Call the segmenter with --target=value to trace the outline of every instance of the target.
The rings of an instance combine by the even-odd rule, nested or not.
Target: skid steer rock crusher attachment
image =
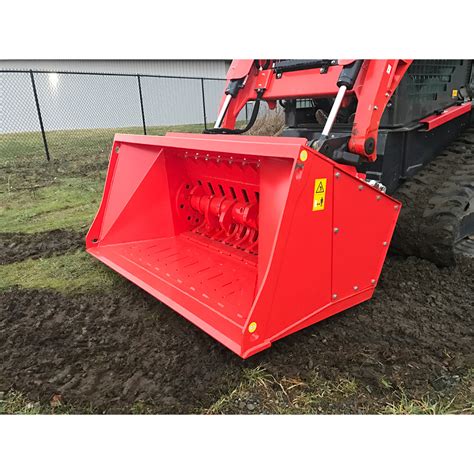
[[[399,212],[399,203],[370,185],[350,167],[338,164],[306,145],[306,139],[219,135],[169,134],[163,137],[116,135],[101,205],[86,240],[88,252],[169,306],[243,358],[269,347],[272,342],[370,298],[374,292]]]

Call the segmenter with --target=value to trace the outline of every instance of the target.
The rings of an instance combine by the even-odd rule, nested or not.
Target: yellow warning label
[[[458,91],[457,89],[453,89],[452,92],[452,98],[456,98],[458,95]]]
[[[257,328],[257,323],[255,322],[251,322],[248,327],[248,331],[251,333],[255,332]]]
[[[327,179],[325,178],[315,179],[314,193],[313,202],[313,206],[312,211],[319,211],[324,210],[325,206],[326,192],[326,187]]]

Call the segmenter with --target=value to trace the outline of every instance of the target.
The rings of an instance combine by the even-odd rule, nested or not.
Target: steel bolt
[[[390,95],[387,91],[385,94],[385,97],[390,97]]]
[[[381,200],[381,196],[379,195],[377,195],[376,198],[377,201],[380,201]]]
[[[378,110],[378,106],[374,105],[374,110]]]
[[[339,228],[335,227],[334,229],[334,233],[338,233],[339,232]]]
[[[385,240],[383,243],[383,246],[387,246],[387,242]]]
[[[117,154],[119,152],[120,148],[119,146],[116,146],[115,151]]]
[[[337,173],[336,171],[335,176],[337,179],[340,177],[340,173],[338,172]]]
[[[338,298],[337,297],[337,294],[333,294],[332,297],[334,299]]]
[[[363,185],[359,185],[358,188],[361,192],[363,189]]]
[[[358,290],[358,286],[356,284],[354,287],[353,285],[353,288],[356,292]]]
[[[395,205],[394,208],[396,210],[398,210],[399,206],[397,205]]]
[[[375,278],[374,280],[373,278],[371,281],[371,284],[375,284],[376,282]]]

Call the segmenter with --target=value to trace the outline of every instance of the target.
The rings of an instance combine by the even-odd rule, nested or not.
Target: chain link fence
[[[211,127],[216,118],[220,101],[225,87],[225,79],[138,75],[33,71],[0,71],[0,158],[41,157],[60,159],[65,156],[80,156],[85,153],[101,155],[108,154],[115,133],[162,134],[169,130],[200,132],[207,126]],[[238,118],[243,121],[250,115],[246,107]]]

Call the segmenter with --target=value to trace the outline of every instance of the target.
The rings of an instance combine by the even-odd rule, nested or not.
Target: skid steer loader
[[[458,249],[471,250],[469,237],[474,234],[473,159],[474,132],[470,131],[472,61],[350,60],[233,60],[215,126],[201,134],[168,133],[165,137],[117,134],[114,141],[102,202],[85,241],[89,253],[165,303],[244,359],[270,346],[276,340],[369,299],[375,290],[401,209],[401,202],[389,194],[395,193],[405,204],[394,241],[395,248],[434,259],[439,264],[451,264]],[[271,110],[279,104],[285,109],[286,127],[282,137],[246,136],[256,120],[263,100]],[[247,103],[254,103],[250,121],[241,129],[236,128],[239,113]]]

